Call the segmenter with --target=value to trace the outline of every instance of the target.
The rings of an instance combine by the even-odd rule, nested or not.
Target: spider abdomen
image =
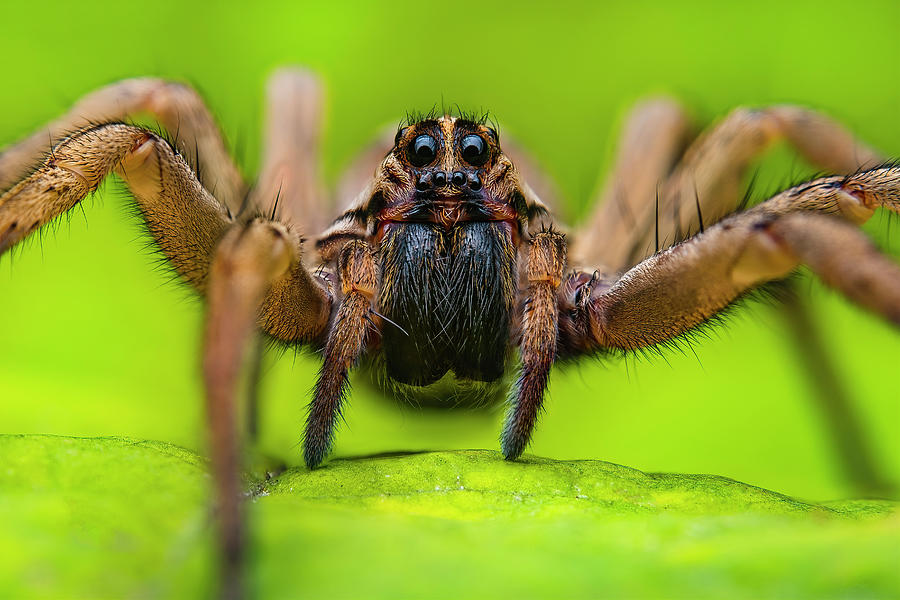
[[[468,221],[448,228],[434,223],[409,222],[388,224],[381,242],[381,281],[379,298],[380,310],[391,322],[385,322],[382,329],[382,346],[387,376],[396,382],[418,386],[429,385],[451,371],[460,379],[490,382],[502,377],[507,356],[511,313],[516,291],[515,277],[516,253],[509,225],[501,222]]]

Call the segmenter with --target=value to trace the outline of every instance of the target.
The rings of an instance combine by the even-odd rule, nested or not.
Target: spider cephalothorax
[[[504,373],[517,285],[516,261],[519,244],[533,214],[545,212],[542,206],[526,201],[515,166],[501,151],[497,131],[476,120],[445,116],[414,121],[397,132],[393,147],[379,167],[372,183],[320,242],[320,248],[336,247],[334,238],[368,240],[378,251],[379,285],[375,302],[384,326],[367,341],[383,354],[385,373],[391,382],[426,387],[451,372],[458,379],[492,383]]]
[[[519,349],[520,364],[501,437],[504,457],[515,460],[528,445],[555,358],[650,348],[673,341],[710,320],[751,289],[784,277],[803,263],[845,296],[900,324],[900,268],[875,250],[856,228],[880,207],[900,211],[900,167],[888,164],[831,119],[791,105],[736,111],[695,140],[681,106],[663,98],[637,106],[625,125],[618,158],[591,218],[569,239],[554,227],[547,209],[524,181],[540,179],[518,156],[514,163],[501,149],[497,132],[478,119],[445,116],[415,120],[364,154],[338,185],[338,195],[351,205],[317,240],[318,257],[306,256],[300,233],[315,236],[334,213],[318,179],[315,151],[321,95],[316,78],[301,70],[284,70],[270,81],[266,152],[257,184],[249,187],[228,155],[214,122],[196,93],[184,86],[154,79],[125,80],[87,96],[68,114],[0,156],[0,254],[76,205],[113,171],[127,184],[149,231],[168,263],[208,300],[203,367],[227,578],[236,578],[241,554],[240,486],[235,405],[245,351],[257,329],[284,343],[310,346],[322,352],[322,367],[310,406],[303,453],[310,468],[319,465],[329,453],[352,367],[365,355],[381,355],[386,376],[398,386],[424,387],[446,377],[475,382],[498,382],[513,348]],[[748,162],[778,137],[789,142],[811,162],[838,175],[795,187],[741,213],[740,182]],[[120,122],[148,111],[177,139],[172,144],[153,131]]]
[[[378,319],[381,325],[354,342],[379,355],[388,382],[408,393],[411,388],[425,388],[447,376],[456,384],[496,382],[504,374],[514,327],[519,286],[518,249],[535,217],[547,215],[545,207],[521,181],[513,163],[501,150],[497,130],[485,125],[484,120],[445,115],[414,120],[397,132],[392,148],[378,167],[372,180],[355,202],[317,243],[324,264],[337,262],[350,241],[368,248],[376,275],[367,313]],[[345,387],[334,382],[347,374],[330,372],[326,363],[317,389],[329,389],[314,399],[306,439],[307,463],[317,465],[330,445],[335,418],[340,409],[340,398],[330,399],[336,389],[339,397]],[[560,234],[546,233],[558,252],[565,256]],[[561,272],[564,258],[555,265]]]

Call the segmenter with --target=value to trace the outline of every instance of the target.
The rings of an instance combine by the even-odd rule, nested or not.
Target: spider
[[[278,341],[320,349],[323,361],[308,413],[303,454],[309,468],[318,467],[329,453],[348,388],[348,372],[366,355],[383,380],[398,393],[439,395],[451,388],[490,394],[510,368],[514,348],[520,357],[501,436],[502,454],[513,461],[529,444],[553,363],[591,354],[631,351],[667,344],[709,321],[753,288],[787,277],[802,263],[853,301],[900,325],[900,270],[856,229],[881,206],[900,211],[900,172],[826,116],[792,105],[737,110],[693,140],[684,110],[670,99],[649,100],[634,108],[624,126],[617,160],[592,217],[570,237],[553,221],[550,208],[526,182],[541,179],[511,145],[481,116],[436,113],[415,117],[365,152],[340,182],[337,194],[349,207],[333,221],[317,178],[316,155],[322,88],[312,73],[291,68],[277,71],[269,81],[265,155],[257,184],[249,187],[230,158],[215,123],[197,93],[185,85],[154,79],[125,80],[90,94],[48,128],[52,148],[46,153],[47,131],[35,133],[0,156],[0,254],[79,203],[113,172],[126,183],[153,239],[172,268],[208,301],[202,363],[226,578],[240,571],[242,543],[236,402],[242,364],[257,329]],[[741,211],[740,183],[748,163],[777,139],[787,140],[804,158],[835,174],[793,187],[750,209]],[[175,139],[125,121],[147,112]],[[312,245],[301,238],[320,233]]]

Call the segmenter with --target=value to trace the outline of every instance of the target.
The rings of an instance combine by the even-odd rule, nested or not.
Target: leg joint
[[[338,264],[343,294],[347,295],[352,291],[360,292],[371,299],[374,295],[377,277],[375,262],[375,251],[369,243],[361,240],[352,240],[343,247],[340,254]]]
[[[542,231],[532,237],[527,268],[527,275],[529,283],[549,282],[554,289],[558,287],[562,280],[567,258],[567,244],[565,235],[556,231]]]

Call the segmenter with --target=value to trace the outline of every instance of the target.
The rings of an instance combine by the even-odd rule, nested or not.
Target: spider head
[[[394,146],[382,164],[376,177],[375,197],[381,198],[372,205],[378,212],[375,218],[381,222],[434,222],[448,227],[468,221],[517,221],[521,218],[516,203],[519,186],[517,175],[511,162],[501,150],[497,131],[480,120],[445,115],[441,117],[419,119],[400,129],[396,134]]]

